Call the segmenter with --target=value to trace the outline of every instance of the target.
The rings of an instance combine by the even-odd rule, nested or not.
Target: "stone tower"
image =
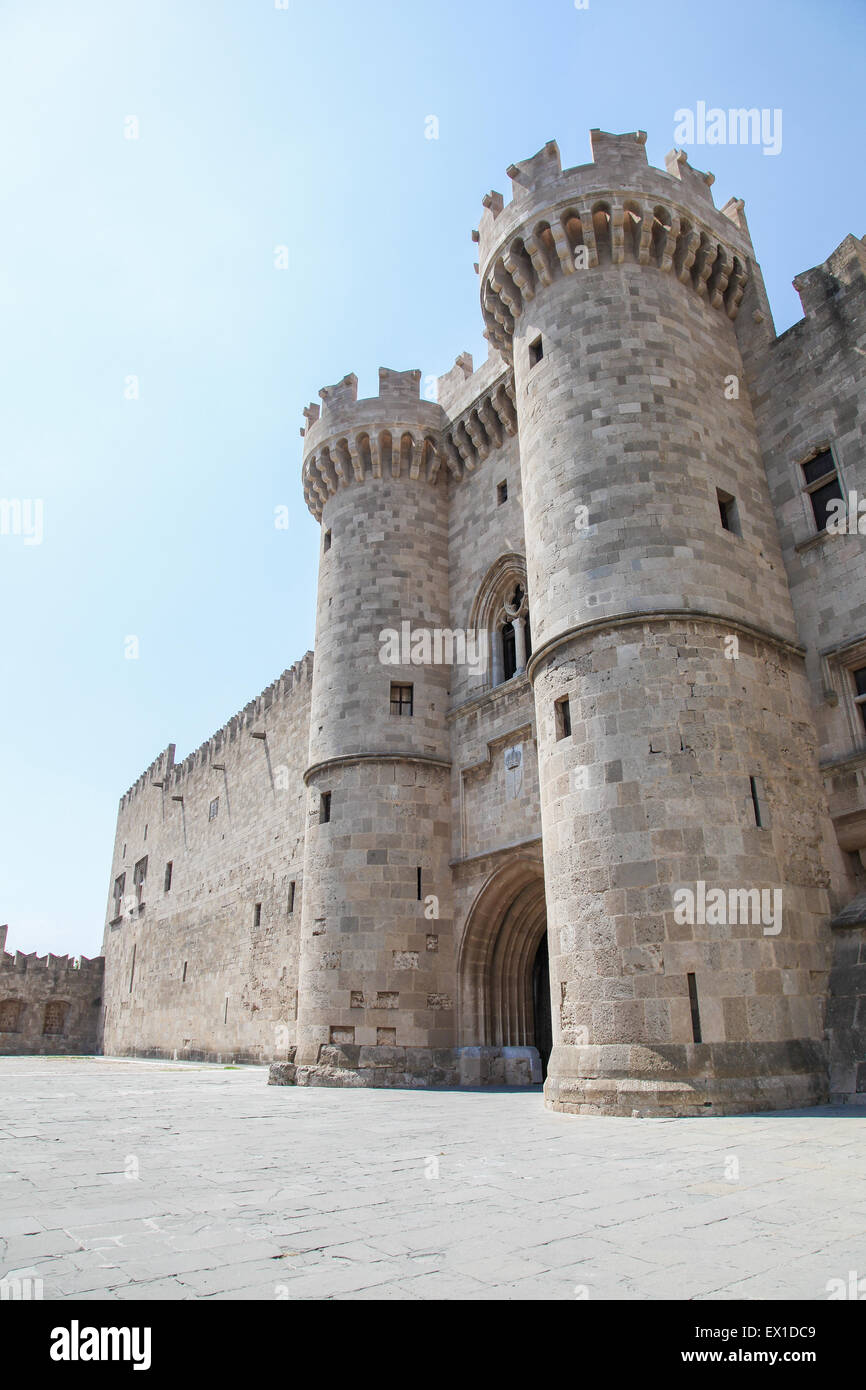
[[[761,319],[765,296],[739,201],[715,210],[707,176],[674,153],[665,173],[647,166],[644,132],[619,136],[592,132],[593,163],[562,172],[556,143],[510,169],[513,202],[489,193],[478,233],[482,307],[490,340],[514,367],[534,651],[528,667],[535,698],[554,1034],[545,1098],[556,1109],[592,1113],[693,1113],[815,1103],[826,1093],[822,1008],[827,965],[823,803],[803,661],[737,340]],[[756,921],[758,891],[781,910]]]
[[[449,902],[450,797],[447,713],[449,672],[443,665],[412,664],[408,649],[393,654],[385,635],[448,628],[447,490],[439,447],[443,413],[437,404],[419,398],[420,372],[380,370],[380,396],[359,402],[354,375],[320,392],[324,406],[307,408],[303,476],[306,502],[322,526],[308,768],[305,775],[308,799],[298,993],[296,1081],[352,1084],[375,1068],[378,1085],[407,1081],[407,1058],[415,1077],[437,1080],[435,1050],[452,1044],[452,1014],[439,1007],[454,975]]]

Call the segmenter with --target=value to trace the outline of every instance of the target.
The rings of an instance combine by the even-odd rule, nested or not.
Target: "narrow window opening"
[[[288,902],[287,911],[289,914],[293,913],[294,908],[296,884],[295,881],[291,881],[289,885],[288,894]]]
[[[501,505],[507,501],[508,497],[508,487],[507,480],[502,480],[497,486],[497,504]]]
[[[122,858],[125,859],[127,851],[127,845],[125,841],[123,845]]]
[[[331,546],[332,534],[330,528],[324,532],[323,539],[323,548],[324,552],[330,551]]]
[[[254,927],[259,927],[261,923],[261,912],[262,906],[261,902],[256,902],[254,905]]]
[[[555,713],[556,739],[560,740],[570,736],[572,732],[569,697],[565,696],[555,702]]]
[[[534,367],[543,358],[543,348],[542,337],[540,336],[529,345],[529,354],[530,368]]]
[[[716,489],[717,498],[722,526],[725,530],[736,536],[742,535],[736,499],[730,494],[719,489]]]
[[[702,1038],[696,978],[695,973],[688,973],[687,977],[693,1037],[694,1043],[702,1043]]]
[[[168,893],[171,888],[173,868],[173,861],[168,861],[165,868],[164,881],[164,892]]]
[[[390,714],[401,716],[413,716],[414,687],[412,684],[404,684],[392,682],[390,686]]]
[[[866,667],[861,667],[852,671],[852,675],[855,687],[855,704],[859,711],[859,715],[864,728],[864,732],[866,732]]]
[[[144,829],[144,834],[143,838],[145,842],[147,838],[148,826],[146,822]]]
[[[418,866],[416,871],[417,879],[417,900],[421,902],[422,896],[422,867]]]
[[[137,862],[134,868],[133,883],[137,905],[140,909],[144,904],[144,889],[146,881],[148,860],[146,856]]]
[[[137,947],[134,943],[133,948],[131,963],[128,992],[132,994],[134,979]]]
[[[183,964],[182,979],[182,983],[186,983],[188,962],[184,960]]]
[[[755,776],[750,776],[750,788],[756,826],[763,829],[763,817],[758,785]]]
[[[125,887],[126,874],[123,872],[115,880],[113,888],[113,920],[117,920],[122,914],[122,903]]]
[[[508,681],[516,674],[516,642],[513,623],[509,621],[504,624],[502,630],[502,647],[504,680]]]
[[[331,792],[329,791],[321,794],[320,807],[320,815],[319,819],[321,824],[328,823],[331,818]]]
[[[227,1016],[229,999],[227,995],[225,998],[224,1013],[224,1024],[227,1023]]]

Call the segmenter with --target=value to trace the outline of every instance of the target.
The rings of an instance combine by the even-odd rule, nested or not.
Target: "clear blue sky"
[[[101,944],[117,799],[170,741],[182,758],[313,644],[317,532],[299,487],[301,409],[323,386],[354,370],[363,395],[375,393],[378,365],[441,374],[464,348],[484,358],[471,232],[488,189],[511,190],[504,169],[556,137],[566,166],[589,160],[588,129],[647,130],[649,161],[660,166],[673,143],[674,111],[697,104],[783,109],[783,150],[777,158],[741,145],[692,148],[692,163],[716,173],[716,204],[742,195],[780,332],[800,315],[791,277],[826,258],[847,232],[866,232],[862,98],[866,36],[865,0],[731,0],[713,10],[670,0],[591,0],[587,11],[563,0],[298,0],[283,11],[267,0],[3,0],[0,21],[0,497],[44,500],[44,543],[0,536],[3,635],[0,689],[0,922],[9,922],[12,947],[97,954]],[[274,530],[274,507],[290,506],[290,530]],[[290,270],[274,269],[276,245],[289,246]],[[123,400],[127,376],[139,376],[140,399]],[[126,636],[139,637],[139,660],[124,660]],[[439,117],[440,139],[425,140],[426,116]],[[123,139],[126,117],[139,119],[139,140]]]

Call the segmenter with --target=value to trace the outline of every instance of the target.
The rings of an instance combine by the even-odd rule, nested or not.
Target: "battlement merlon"
[[[56,975],[74,972],[76,980],[81,981],[89,976],[100,980],[104,969],[104,959],[101,955],[93,958],[83,956],[57,955],[52,952],[40,957],[36,952],[26,953],[16,950],[13,954],[5,950],[7,927],[3,925],[0,929],[0,972],[14,972],[20,974],[35,970],[52,972]]]
[[[308,423],[305,429],[302,476],[305,500],[313,515],[320,521],[325,503],[338,489],[382,477],[403,477],[435,483],[444,459],[441,450],[441,433],[446,419],[438,402],[420,399],[421,372],[417,369],[402,371],[379,368],[379,396],[358,400],[356,375],[350,373],[335,385],[322,388],[319,393],[323,403],[320,415],[313,406],[304,411]]]
[[[806,317],[818,311],[838,295],[840,289],[851,288],[858,280],[862,283],[866,275],[866,237],[861,239],[850,233],[822,264],[798,274],[792,283],[798,294]]]
[[[732,197],[722,209],[716,209],[711,190],[715,175],[691,167],[685,151],[674,149],[666,156],[664,171],[648,164],[645,131],[614,134],[595,129],[590,132],[592,162],[563,170],[557,141],[549,141],[536,155],[511,165],[506,172],[512,183],[512,199],[507,204],[500,192],[492,191],[482,199],[483,209],[478,230],[482,269],[493,245],[499,243],[535,207],[541,209],[550,203],[622,193],[678,202],[694,217],[703,218],[718,235],[739,240],[739,249],[748,254],[752,247],[743,215],[743,201]]]
[[[174,765],[175,744],[169,744],[145,770],[120,799],[119,806],[121,810],[126,806],[146,787],[150,785],[159,785],[169,777]]]
[[[629,260],[673,275],[733,320],[756,268],[741,199],[731,199],[721,211],[715,208],[710,190],[713,176],[691,168],[683,152],[672,151],[665,172],[648,166],[643,131],[622,135],[592,131],[593,163],[562,171],[557,143],[551,141],[534,157],[511,166],[513,200],[506,205],[500,193],[492,192],[483,199],[484,211],[473,239],[478,240],[481,302],[487,340],[510,362],[514,325],[536,293],[561,276]]]
[[[196,768],[209,763],[224,749],[226,744],[234,741],[242,730],[256,725],[277,701],[290,697],[296,686],[304,683],[308,689],[311,683],[314,654],[308,650],[304,655],[207,739],[193,752],[179,762],[174,761],[175,744],[170,745],[119,801],[119,814],[129,808],[137,794],[148,786],[155,787],[162,792],[173,791],[184,778]]]

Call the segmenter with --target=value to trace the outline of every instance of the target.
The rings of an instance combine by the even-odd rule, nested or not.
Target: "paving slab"
[[[0,1276],[31,1267],[42,1280],[44,1299],[439,1300],[826,1299],[828,1281],[866,1270],[866,1111],[828,1108],[764,1115],[654,1121],[557,1115],[545,1110],[539,1090],[454,1092],[268,1087],[266,1069],[137,1060],[0,1058],[4,1174],[0,1175]]]

